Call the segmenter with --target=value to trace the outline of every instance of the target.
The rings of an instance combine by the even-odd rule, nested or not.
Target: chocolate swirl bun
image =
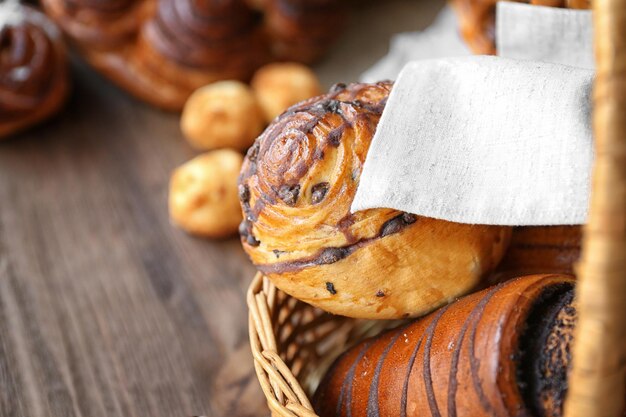
[[[473,52],[477,54],[496,54],[495,37],[495,17],[497,0],[451,0],[451,4],[456,12],[459,20],[460,33]],[[591,9],[591,0],[510,0],[534,5],[578,9]]]
[[[337,85],[326,95],[311,99],[293,107],[273,122],[249,150],[242,169],[239,190],[244,216],[240,231],[244,248],[258,269],[268,276],[280,289],[297,298],[333,313],[362,318],[395,318],[421,315],[471,290],[499,261],[507,244],[510,228],[464,225],[421,217],[388,209],[365,210],[351,214],[350,210],[368,149],[392,86],[388,81],[375,84]]]
[[[0,6],[0,139],[47,118],[59,110],[67,96],[69,84],[66,53],[59,31],[47,17],[33,8],[11,1]]]
[[[561,275],[536,275],[516,279],[465,297],[414,322],[365,341],[345,353],[336,361],[322,381],[314,398],[314,407],[320,417],[376,417],[380,416],[431,417],[514,417],[529,416],[560,417],[567,388],[567,373],[571,363],[571,349],[577,312],[573,303],[573,278]]]
[[[257,68],[274,58],[308,61],[319,56],[336,37],[336,32],[328,30],[323,37],[314,27],[323,18],[339,25],[339,0],[326,0],[322,5],[316,0],[302,0],[293,5],[293,16],[286,18],[286,22],[292,22],[301,32],[287,34],[304,49],[309,41],[318,49],[293,50],[293,55],[277,46],[286,32],[278,33],[267,26],[277,14],[274,0],[256,4],[257,9],[243,0],[42,0],[44,7],[75,43],[91,64],[119,85],[141,99],[165,109],[180,110],[191,93],[196,89],[215,81],[227,79],[248,80]],[[304,14],[313,16],[306,19],[300,18]],[[263,13],[269,14],[265,20]]]

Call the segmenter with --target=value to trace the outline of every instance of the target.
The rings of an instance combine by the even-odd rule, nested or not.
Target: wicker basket
[[[594,93],[594,130],[596,153],[590,214],[583,242],[583,252],[578,268],[577,298],[579,319],[576,337],[565,412],[566,417],[618,417],[623,413],[626,376],[626,246],[626,0],[595,0],[594,16],[597,75]],[[255,369],[273,416],[315,417],[309,398],[329,364],[350,345],[397,323],[391,322],[354,320],[330,315],[290,297],[278,290],[263,276],[257,274],[250,287],[247,300],[250,311],[249,330]]]

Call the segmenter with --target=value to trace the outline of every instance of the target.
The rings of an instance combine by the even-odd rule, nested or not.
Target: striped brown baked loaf
[[[571,363],[570,350],[576,313],[573,303],[573,278],[561,275],[536,275],[516,279],[465,297],[418,320],[357,345],[341,356],[333,365],[321,383],[314,398],[315,411],[322,417],[338,416],[367,417],[411,417],[487,417],[530,416],[557,417],[562,415],[563,402],[567,387],[567,371]]]

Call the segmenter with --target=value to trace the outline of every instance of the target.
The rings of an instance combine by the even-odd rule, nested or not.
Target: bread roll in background
[[[246,156],[240,177],[239,194],[244,214],[240,232],[244,248],[257,268],[269,277],[277,287],[294,297],[332,313],[361,318],[388,319],[422,315],[474,289],[499,262],[508,244],[510,228],[460,224],[420,217],[390,209],[376,209],[349,213],[370,143],[392,86],[388,81],[374,84],[335,85],[328,94],[308,100],[293,107],[273,122],[257,140]]]
[[[257,70],[251,81],[251,85],[257,97],[267,123],[272,122],[274,118],[278,116],[293,105],[322,93],[319,80],[313,71],[308,67],[304,65],[296,63],[273,63],[265,66]]]
[[[232,150],[224,149],[200,155],[182,165],[174,171],[171,178],[169,196],[169,206],[170,216],[173,222],[191,234],[214,238],[221,238],[236,234],[238,225],[242,219],[237,196],[237,178],[243,159],[242,155]]]
[[[265,127],[265,121],[260,107],[254,94],[248,85],[238,81],[231,80],[212,83],[197,90],[191,95],[185,104],[181,118],[181,129],[188,142],[197,149],[204,150],[211,150],[219,148],[231,148],[246,151]]]
[[[321,417],[340,416],[365,417],[440,417],[502,417],[525,416],[560,417],[567,388],[567,371],[571,361],[570,351],[576,318],[576,310],[573,303],[574,278],[563,275],[535,275],[516,279],[467,296],[420,319],[363,342],[346,352],[333,364],[317,390],[313,401],[315,410]]]

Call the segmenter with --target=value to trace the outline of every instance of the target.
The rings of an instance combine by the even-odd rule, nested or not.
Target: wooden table
[[[126,416],[255,416],[268,414],[253,371],[248,345],[245,291],[254,271],[236,239],[211,241],[190,237],[170,224],[166,205],[169,174],[175,167],[195,155],[180,136],[177,115],[164,113],[133,100],[80,63],[74,63],[74,93],[64,112],[51,122],[0,144],[0,417],[80,416],[101,417]],[[325,84],[358,79],[358,74],[386,52],[390,33],[423,28],[433,17],[442,3],[413,0],[359,2],[347,32],[325,61],[316,68]]]

